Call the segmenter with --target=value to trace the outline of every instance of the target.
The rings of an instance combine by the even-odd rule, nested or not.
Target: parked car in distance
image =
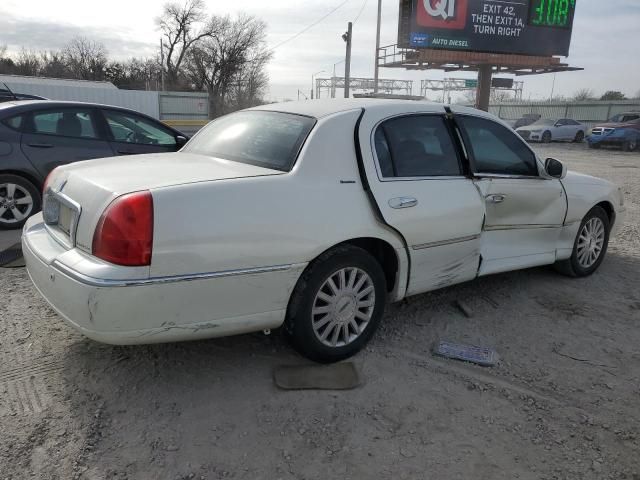
[[[599,148],[602,146],[619,146],[625,151],[633,151],[639,148],[640,144],[640,112],[626,112],[614,116],[606,123],[600,124],[591,129],[587,139],[588,144],[590,148]]]
[[[124,108],[76,102],[42,101],[13,101],[0,103],[0,229],[14,229],[21,228],[29,216],[41,209],[41,191],[46,177],[55,167],[77,161],[123,155],[160,152],[174,152],[183,146],[188,140],[183,134],[146,115]]]
[[[508,125],[488,113],[464,107],[398,100],[346,99],[271,104],[220,117],[199,132],[177,153],[82,162],[57,168],[47,180],[43,211],[26,222],[21,242],[29,274],[40,293],[73,328],[98,341],[116,344],[138,344],[207,338],[283,327],[296,349],[315,361],[333,362],[354,354],[369,340],[382,319],[385,303],[491,274],[552,263],[572,276],[590,276],[605,258],[609,237],[623,221],[625,209],[620,190],[606,180],[569,172],[558,159],[541,159]]]
[[[565,118],[559,119],[540,119],[527,126],[517,128],[516,131],[523,138],[528,141],[536,141],[545,143],[549,143],[553,141],[571,141],[579,143],[584,140],[587,127],[583,124],[574,120]]]
[[[539,114],[525,114],[514,122],[513,127],[515,129],[526,126],[530,125],[535,122],[541,119],[541,115]]]

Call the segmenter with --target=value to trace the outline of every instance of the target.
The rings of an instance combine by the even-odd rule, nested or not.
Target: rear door
[[[486,218],[482,237],[481,252],[483,260],[479,274],[492,273],[554,262],[558,239],[566,215],[567,199],[560,180],[540,175],[536,156],[527,144],[511,130],[490,119],[469,115],[456,115],[456,120],[461,129],[468,153],[470,157],[476,185],[484,198],[486,210]]]
[[[411,263],[407,294],[410,295],[473,279],[478,272],[480,238],[484,209],[483,202],[470,178],[465,177],[462,162],[451,136],[444,114],[416,114],[393,117],[376,124],[364,114],[360,132],[362,145],[366,136],[372,147],[373,165],[367,165],[370,188],[385,222],[400,232],[406,241]]]
[[[106,139],[102,137],[98,128],[94,109],[90,107],[55,107],[33,111],[26,115],[21,142],[21,149],[37,170],[44,177],[57,166],[83,160],[114,156]]]
[[[114,155],[126,155],[152,153],[172,152],[178,150],[177,139],[174,132],[157,121],[133,113],[107,109],[101,109],[108,133],[111,147]]]

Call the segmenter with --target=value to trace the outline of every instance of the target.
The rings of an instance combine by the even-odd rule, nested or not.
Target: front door
[[[105,139],[101,138],[96,123],[93,109],[82,107],[59,107],[35,111],[27,115],[21,142],[21,148],[23,152],[44,179],[55,167],[77,161],[113,156],[111,149]]]
[[[374,141],[375,173],[369,175],[370,186],[385,221],[401,233],[406,241],[411,263],[407,295],[418,293],[473,279],[478,273],[480,239],[484,209],[483,202],[472,180],[464,176],[460,158],[452,140],[443,115],[437,114],[415,114],[388,119],[375,128]],[[370,133],[365,117],[361,131]]]
[[[485,202],[486,216],[482,237],[481,253],[483,258],[480,275],[545,264],[554,263],[559,235],[565,218],[567,207],[566,195],[560,181],[540,174],[540,169],[535,154],[520,137],[500,124],[485,118],[457,114],[456,119],[462,130],[474,173],[474,181]]]

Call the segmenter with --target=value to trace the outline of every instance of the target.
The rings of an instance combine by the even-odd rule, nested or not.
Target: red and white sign
[[[417,7],[417,24],[421,26],[442,29],[464,29],[466,24],[468,0],[419,0]]]

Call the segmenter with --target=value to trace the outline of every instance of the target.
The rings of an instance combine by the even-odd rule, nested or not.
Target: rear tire
[[[578,131],[574,139],[574,143],[581,143],[583,142],[585,137],[585,133],[582,131]]]
[[[350,245],[343,245],[324,253],[310,265],[299,280],[290,299],[285,322],[285,331],[294,348],[302,355],[316,362],[329,363],[340,361],[355,354],[370,340],[382,318],[386,302],[386,284],[384,271],[376,259],[363,249]]]
[[[633,139],[631,140],[627,140],[623,143],[622,150],[626,152],[631,152],[635,151],[638,147],[638,141],[637,139]]]
[[[41,210],[41,195],[39,189],[28,180],[21,176],[10,174],[0,174],[0,230],[9,230],[22,228],[30,216]]]
[[[554,266],[556,270],[563,274],[574,277],[585,277],[591,275],[598,269],[605,257],[608,246],[610,230],[610,222],[607,213],[600,207],[596,206],[587,213],[580,225],[575,241],[571,257],[569,259],[557,262]]]
[[[541,139],[542,143],[551,143],[552,139],[552,135],[550,131],[545,131],[543,134]]]

